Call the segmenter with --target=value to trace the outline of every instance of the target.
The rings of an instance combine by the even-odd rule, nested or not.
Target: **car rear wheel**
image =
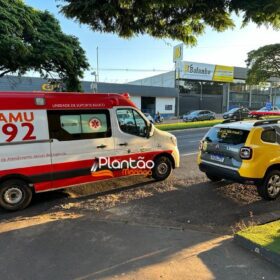
[[[213,182],[218,182],[222,180],[223,179],[219,177],[212,174],[206,173],[207,178]]]
[[[155,164],[153,169],[152,172],[152,176],[155,180],[159,181],[164,180],[170,176],[172,169],[172,164],[169,158],[165,156],[161,156],[155,160],[154,163]]]
[[[278,170],[272,170],[266,175],[263,182],[258,185],[257,186],[257,190],[259,194],[263,199],[268,200],[273,200],[280,196],[280,171]]]
[[[32,198],[32,191],[30,187],[29,188],[28,183],[23,180],[19,179],[10,179],[8,180],[3,182],[0,186],[0,206],[5,209],[10,211],[14,211],[26,208],[30,203]]]

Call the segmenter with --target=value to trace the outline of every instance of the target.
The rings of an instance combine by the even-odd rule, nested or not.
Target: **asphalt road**
[[[196,153],[198,149],[199,143],[199,142],[204,136],[209,129],[210,128],[203,128],[201,129],[190,129],[178,131],[172,131],[171,133],[175,135],[177,137],[178,145],[179,150],[181,155]]]
[[[121,186],[129,185],[133,188],[101,196],[71,197],[63,197],[63,193],[53,192],[43,194],[28,208],[20,212],[8,213],[0,211],[0,253],[1,280],[33,279],[44,280],[109,280],[113,279],[124,280],[171,280],[214,279],[279,280],[280,269],[254,254],[241,248],[232,242],[232,229],[249,222],[265,223],[268,215],[275,220],[280,214],[280,205],[278,200],[269,202],[260,200],[255,189],[225,182],[211,183],[199,171],[195,160],[196,155],[182,157],[180,167],[165,182],[155,182],[138,177],[133,179],[128,177],[118,181]],[[76,188],[76,193],[96,188],[96,185]]]

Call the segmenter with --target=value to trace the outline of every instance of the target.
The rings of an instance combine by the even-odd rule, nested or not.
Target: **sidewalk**
[[[189,230],[181,230],[122,223],[123,222],[100,221],[89,213],[83,217],[50,221],[45,224],[30,226],[19,230],[7,231],[1,234],[0,243],[1,253],[0,257],[1,267],[1,273],[6,280],[26,279],[50,279],[55,280],[119,279],[128,280],[171,279],[181,280],[194,279],[245,279],[249,280],[262,279],[279,279],[279,269],[267,262],[235,245],[229,236],[219,236],[208,233]]]

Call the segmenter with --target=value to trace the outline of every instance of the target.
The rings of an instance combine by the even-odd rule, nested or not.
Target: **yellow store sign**
[[[52,84],[50,83],[46,83],[41,85],[41,90],[44,91],[50,92],[55,90],[55,89],[59,88],[60,85],[57,83]]]
[[[233,81],[234,73],[234,67],[230,66],[228,66],[216,65],[215,68],[213,77],[213,81],[227,82],[231,82]]]
[[[178,66],[178,70],[175,71],[179,72],[179,75],[180,79],[200,80],[205,81],[229,82],[232,82],[234,78],[234,67],[230,66],[226,66],[210,64],[201,63],[184,61],[179,61],[181,62],[177,62]]]
[[[173,49],[173,62],[180,61],[183,59],[183,44],[180,44],[176,46]]]

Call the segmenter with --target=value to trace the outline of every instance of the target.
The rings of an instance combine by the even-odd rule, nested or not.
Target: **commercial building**
[[[178,97],[179,90],[174,87],[146,86],[127,84],[99,83],[97,83],[97,93],[121,93],[128,92],[130,95],[133,102],[145,113],[150,113],[153,117],[158,112],[165,117],[171,117],[175,115],[176,111],[176,101]],[[51,83],[45,79],[34,77],[24,77],[6,76],[0,79],[0,91],[60,91],[61,85],[55,81]],[[82,87],[84,92],[93,92],[92,86],[95,85],[90,81],[82,81]]]
[[[259,86],[251,86],[246,84],[247,70],[246,68],[227,66],[209,64],[184,61],[178,61],[176,64],[176,71],[172,71],[132,82],[129,84],[142,86],[175,87],[179,89],[179,114],[181,115],[190,110],[201,109],[207,109],[219,113],[223,112],[233,107],[242,106],[252,109],[258,109],[264,106],[267,102],[271,102],[276,105],[280,106],[280,79],[269,79],[266,84]]]

